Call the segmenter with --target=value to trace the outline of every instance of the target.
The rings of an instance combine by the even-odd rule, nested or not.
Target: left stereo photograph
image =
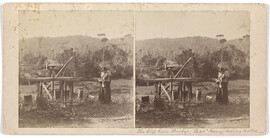
[[[68,10],[50,11],[20,10],[18,13],[18,25],[19,41],[19,71],[18,112],[19,116],[18,124],[19,128],[134,128],[134,114],[133,67],[133,45],[134,41],[133,37],[134,33],[133,24],[134,16],[133,12],[127,11],[78,11]]]

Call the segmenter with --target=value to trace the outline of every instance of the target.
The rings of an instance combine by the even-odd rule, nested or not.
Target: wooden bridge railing
[[[210,79],[192,78],[157,78],[153,79],[145,79],[142,81],[146,82],[150,82],[155,84],[156,99],[157,98],[161,98],[161,93],[164,93],[167,97],[170,103],[174,102],[177,98],[178,99],[183,103],[187,102],[191,102],[192,98],[192,83],[197,82],[214,82],[214,79]],[[176,83],[177,89],[177,90],[175,93],[173,90],[173,83]],[[170,85],[165,85],[168,84]],[[170,87],[167,87],[168,86]]]
[[[74,82],[91,81],[98,81],[95,79],[87,79],[79,77],[37,77],[39,78],[34,78],[26,79],[31,82],[36,82],[37,91],[41,96],[44,92],[44,90],[51,100],[57,100],[57,93],[55,92],[60,92],[60,98],[64,100],[64,101],[71,100],[74,90]],[[59,87],[58,91],[56,91],[55,84],[55,82],[59,82]],[[49,84],[47,85],[46,86],[46,82],[49,82]],[[47,86],[49,85],[49,87]]]

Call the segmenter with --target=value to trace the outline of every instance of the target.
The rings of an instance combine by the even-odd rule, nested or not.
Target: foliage
[[[222,49],[218,49],[214,51],[208,51],[204,53],[198,53],[193,51],[192,49],[180,50],[179,54],[176,54],[174,60],[175,61],[180,65],[184,65],[187,60],[191,57],[192,57],[192,59],[191,63],[187,64],[187,65],[182,76],[185,77],[192,77],[209,78],[213,78],[217,77],[218,69],[218,65],[221,61],[221,55],[223,51],[223,62],[227,62],[229,66],[228,70],[229,70],[231,78],[232,79],[236,79],[241,78],[248,79],[249,77],[250,66],[249,65],[249,53],[247,53],[238,49],[234,45],[230,44],[226,44]],[[141,59],[141,63],[142,63],[147,66],[156,66],[157,67],[162,64],[166,58],[154,57],[150,54],[145,54]],[[149,72],[155,72],[153,70]],[[140,70],[138,76],[141,72],[142,73]],[[151,73],[146,74],[151,75]],[[146,72],[148,71],[143,71]]]
[[[42,55],[35,56],[34,54],[30,53],[28,54],[26,54],[22,57],[21,62],[28,65],[30,64],[33,65],[40,65],[44,63],[44,61],[48,58]]]
[[[38,93],[36,101],[37,105],[38,108],[42,110],[47,110],[51,108],[51,106],[48,101],[47,98],[44,97],[39,94]]]
[[[104,53],[104,61],[108,62],[110,71],[112,72],[112,78],[129,78],[133,76],[133,66],[128,61],[131,57],[127,52],[120,48],[115,44],[110,44],[108,46],[94,50],[85,51],[82,53],[77,52],[73,48],[63,49],[61,53],[56,54],[55,60],[64,65],[72,56],[73,58],[65,68],[60,76],[72,76],[90,78],[96,77],[100,77],[100,73],[101,67],[99,66],[103,61],[103,51]],[[44,56],[34,56],[34,54],[26,54],[22,59],[22,63],[24,63],[31,67],[31,70],[26,70],[25,67],[20,66],[20,71],[22,78],[26,78],[24,74],[36,74],[43,75],[39,72],[45,72],[45,65],[44,61],[48,58]],[[60,70],[56,70],[57,73]]]
[[[194,58],[193,59],[191,63],[186,66],[185,70],[186,70],[183,74],[184,77],[190,77],[194,76],[195,70],[194,70],[197,66],[199,64],[195,64],[197,63],[196,53],[192,52],[192,49],[187,49],[189,50],[183,50],[181,54],[177,55],[176,54],[175,60],[179,65],[183,65],[187,62],[190,57]]]
[[[108,46],[103,49],[102,48],[95,51],[92,55],[91,59],[94,60],[91,62],[95,64],[94,66],[97,71],[97,69],[95,65],[98,65],[102,63],[103,61],[103,51],[104,53],[104,61],[108,62],[109,63],[109,67],[108,67],[112,73],[112,77],[114,78],[131,77],[133,73],[132,74],[133,70],[132,67],[128,63],[128,56],[127,52],[120,48],[116,45],[112,45]]]
[[[158,59],[154,58],[149,54],[150,55],[144,55],[141,60],[142,60],[142,63],[147,66],[154,66],[156,64],[157,60]]]

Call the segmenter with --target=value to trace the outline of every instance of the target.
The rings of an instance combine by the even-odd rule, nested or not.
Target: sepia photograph
[[[267,131],[267,57],[267,5],[263,4],[195,4],[127,3],[8,3],[3,6],[3,120],[3,134],[52,135],[175,135],[265,135]]]
[[[43,128],[50,127],[54,128],[58,127],[65,128],[89,127],[102,128],[129,128],[134,126],[133,105],[133,41],[133,12],[125,11],[47,11],[23,10],[18,12],[19,20],[19,101],[19,127],[24,128]]]
[[[136,115],[136,127],[141,128],[248,128],[250,115],[250,45],[250,19],[249,12],[241,11],[198,11],[178,12],[162,11],[160,12],[136,12]]]

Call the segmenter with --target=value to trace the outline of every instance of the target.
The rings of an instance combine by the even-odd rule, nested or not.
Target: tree
[[[39,59],[40,58],[36,57],[31,53],[29,54],[24,55],[22,59],[22,63],[33,65],[36,65]]]
[[[186,49],[188,50],[183,50],[181,54],[175,56],[175,61],[180,65],[184,65],[190,57],[195,57],[195,53],[191,51],[193,50],[191,49]],[[183,76],[188,77],[193,77],[195,75],[194,66],[194,64],[197,62],[193,62],[196,60],[192,59],[194,60],[185,67],[185,72],[184,70]]]
[[[157,59],[152,57],[151,54],[146,54],[148,55],[144,55],[141,59],[142,63],[147,66],[154,66],[156,64],[157,60]]]
[[[63,76],[75,76],[73,77],[77,76],[78,72],[77,71],[79,66],[78,63],[79,54],[78,53],[73,51],[73,48],[68,48],[70,49],[64,49],[63,52],[57,55],[56,54],[56,59],[59,63],[64,64],[72,57],[74,58],[71,61],[64,70],[63,72]]]
[[[230,75],[231,73],[231,78],[246,78],[247,74],[249,77],[249,73],[247,73],[249,69],[249,61],[246,60],[248,55],[244,52],[236,48],[236,46],[232,45],[226,45],[224,48],[216,51],[211,54],[212,56],[212,62],[213,60],[215,64],[217,64],[219,60],[218,59],[219,56],[222,52],[223,50],[223,61],[228,63],[229,67]]]

